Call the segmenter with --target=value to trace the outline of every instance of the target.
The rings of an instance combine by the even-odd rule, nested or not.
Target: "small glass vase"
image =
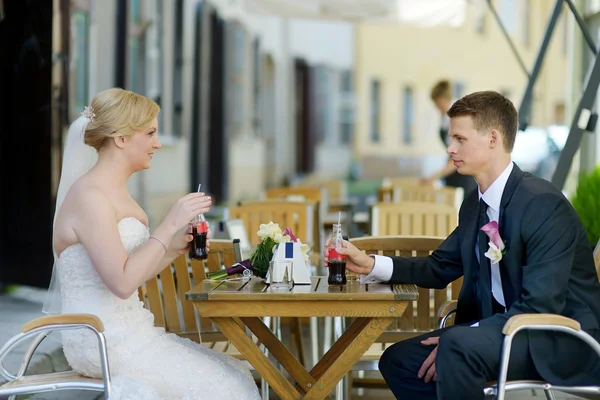
[[[293,285],[293,264],[292,260],[271,260],[269,266],[269,278],[268,282],[272,291],[288,291]]]

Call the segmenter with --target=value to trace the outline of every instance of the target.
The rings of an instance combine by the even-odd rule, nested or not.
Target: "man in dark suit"
[[[449,110],[451,143],[447,149],[459,173],[475,177],[479,189],[467,196],[459,212],[459,225],[431,256],[424,258],[367,256],[350,244],[346,250],[348,269],[363,275],[361,282],[413,283],[427,288],[443,288],[464,274],[464,282],[459,295],[455,326],[397,343],[386,350],[379,363],[380,371],[396,397],[400,399],[482,399],[485,382],[498,379],[504,324],[512,316],[525,313],[550,313],[562,315],[578,321],[583,329],[599,340],[600,310],[600,287],[594,265],[591,247],[580,219],[567,199],[548,182],[521,171],[510,159],[517,131],[517,112],[510,100],[492,90],[470,94],[455,102]],[[564,333],[531,331],[519,334],[514,338],[508,379],[542,379],[559,384],[600,384],[600,361],[586,344]],[[490,250],[489,238],[479,229],[490,221],[496,221],[505,247],[502,255]]]

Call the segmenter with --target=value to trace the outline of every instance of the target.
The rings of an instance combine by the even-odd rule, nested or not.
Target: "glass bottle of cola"
[[[338,252],[339,249],[347,246],[342,234],[341,224],[333,224],[332,233],[329,243],[328,252],[328,268],[329,272],[328,277],[328,285],[344,285],[347,283],[346,274],[346,255]]]
[[[188,225],[188,233],[192,235],[194,238],[190,244],[190,249],[188,255],[190,259],[196,259],[203,260],[208,258],[208,252],[206,246],[207,240],[207,236],[208,224],[203,214],[200,214],[192,220]]]

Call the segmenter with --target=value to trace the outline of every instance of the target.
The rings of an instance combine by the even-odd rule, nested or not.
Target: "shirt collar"
[[[485,192],[482,194],[478,186],[479,199],[483,198],[486,204],[495,211],[498,212],[500,207],[503,192],[510,175],[513,169],[514,163],[511,161],[505,169]]]

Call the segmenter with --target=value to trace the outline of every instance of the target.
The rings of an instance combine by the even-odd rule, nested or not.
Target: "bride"
[[[133,173],[150,167],[152,155],[162,147],[157,136],[159,106],[150,99],[132,92],[115,88],[98,93],[79,118],[70,126],[64,152],[62,174],[57,197],[53,242],[55,265],[49,296],[44,308],[47,313],[92,313],[104,322],[113,386],[113,399],[143,400],[158,399],[260,399],[258,391],[250,373],[241,362],[153,326],[153,316],[138,299],[137,288],[144,282],[153,277],[178,256],[185,253],[192,237],[183,229],[194,216],[209,211],[211,199],[202,193],[191,193],[178,200],[160,225],[150,234],[146,215],[127,190],[126,182]],[[70,366],[76,371],[89,377],[101,377],[97,339],[84,330],[62,332],[63,349]]]

